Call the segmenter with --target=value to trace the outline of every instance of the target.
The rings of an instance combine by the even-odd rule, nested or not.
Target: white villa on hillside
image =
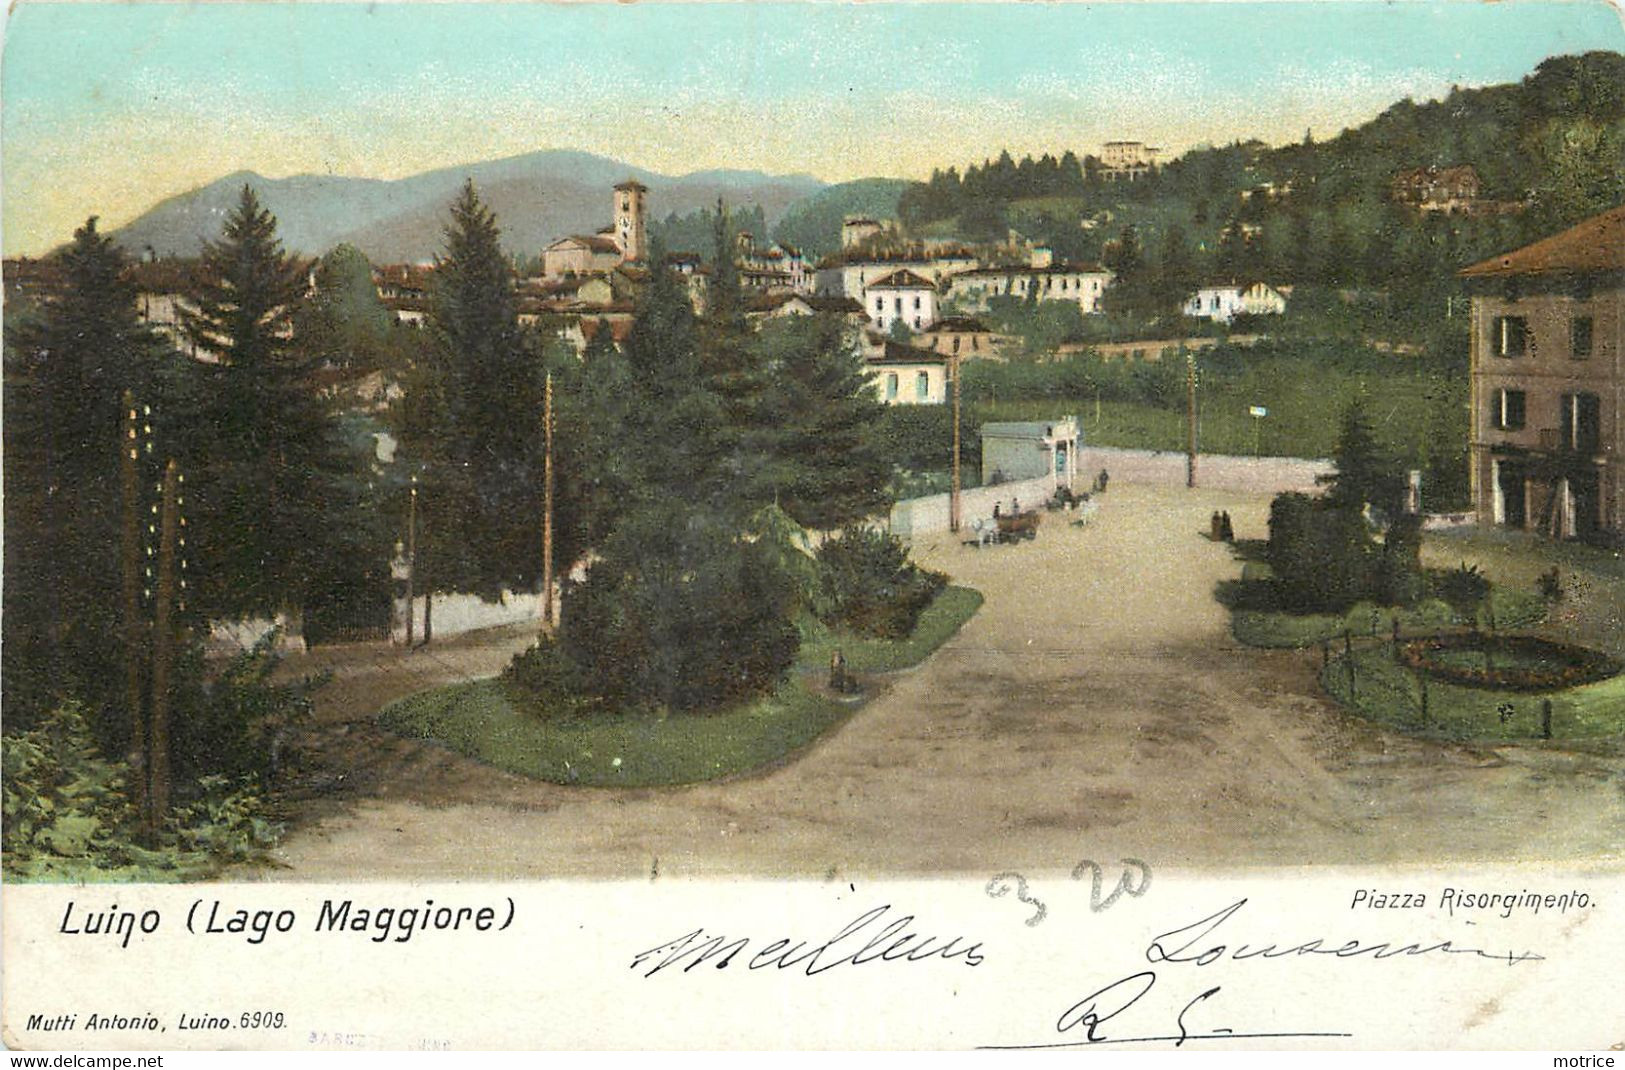
[[[938,320],[937,290],[931,281],[908,269],[899,269],[870,283],[864,291],[862,302],[864,310],[871,318],[881,333],[889,333],[895,324],[901,320],[911,331],[921,331]]]
[[[1044,266],[983,267],[957,273],[948,279],[946,296],[961,310],[969,312],[986,311],[990,297],[1003,296],[1026,298],[1035,292],[1040,301],[1060,300],[1076,303],[1086,315],[1101,311],[1101,300],[1114,275],[1103,266],[1092,264],[1051,264]]]
[[[1233,283],[1205,285],[1186,300],[1182,308],[1183,315],[1195,318],[1203,318],[1228,324],[1239,314],[1263,315],[1282,314],[1286,307],[1286,297],[1281,291],[1262,282]]]

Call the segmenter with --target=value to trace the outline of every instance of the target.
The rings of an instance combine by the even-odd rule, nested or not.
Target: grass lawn
[[[380,715],[380,723],[403,736],[434,741],[466,756],[511,772],[566,785],[643,787],[693,783],[753,770],[781,761],[845,719],[860,705],[815,694],[799,671],[774,693],[758,700],[714,712],[658,717],[633,715],[586,719],[548,719],[497,677],[425,692],[390,705]],[[833,635],[819,626],[807,627],[796,669],[810,672],[826,669],[830,652],[839,645],[853,671],[883,671],[916,665],[956,632],[981,604],[981,594],[967,588],[949,587],[929,606],[909,638],[892,642]]]
[[[805,618],[800,624],[802,643],[798,656],[798,667],[808,671],[827,670],[833,650],[841,649],[850,671],[861,673],[894,671],[919,664],[952,635],[978,610],[983,600],[981,593],[967,587],[949,586],[922,613],[912,634],[905,639],[893,641],[871,639],[844,633],[835,633],[812,618]]]
[[[1337,444],[1341,413],[1356,395],[1364,392],[1377,435],[1384,446],[1408,458],[1417,457],[1426,438],[1450,441],[1460,428],[1432,426],[1427,390],[1441,388],[1397,357],[1391,378],[1363,377],[1329,368],[1317,374],[1284,375],[1280,362],[1269,362],[1235,380],[1214,380],[1198,383],[1198,451],[1207,454],[1281,456],[1313,459],[1331,456]],[[1098,422],[1093,392],[1048,398],[976,400],[967,407],[978,421],[1049,419],[1063,412],[1076,414],[1088,445],[1182,452],[1187,438],[1185,406],[1159,407],[1141,401],[1101,399]],[[1465,500],[1466,486],[1455,488],[1430,488],[1430,508],[1445,508],[1455,498]],[[1250,415],[1251,406],[1265,406],[1269,416],[1259,420]]]
[[[1324,640],[1340,640],[1346,632],[1356,637],[1369,637],[1389,634],[1394,616],[1398,617],[1403,635],[1437,631],[1463,624],[1445,603],[1431,598],[1409,608],[1384,607],[1365,602],[1358,603],[1343,614],[1300,614],[1254,609],[1236,609],[1232,615],[1232,634],[1245,645],[1267,648],[1302,648],[1315,645]],[[1546,604],[1534,593],[1494,588],[1490,598],[1499,630],[1529,627],[1545,618]]]
[[[1405,636],[1434,632],[1464,625],[1448,605],[1437,599],[1426,599],[1411,608],[1382,607],[1369,602],[1357,603],[1344,613],[1292,613],[1273,608],[1275,597],[1268,565],[1251,559],[1244,564],[1241,579],[1220,584],[1216,597],[1232,610],[1231,631],[1237,640],[1248,646],[1278,649],[1295,649],[1313,646],[1325,641],[1340,641],[1346,632],[1356,638],[1389,635],[1396,615]],[[1496,586],[1491,589],[1489,601],[1498,630],[1527,628],[1544,620],[1548,606],[1535,592]]]
[[[1565,600],[1552,608],[1551,617],[1540,633],[1548,637],[1592,647],[1625,659],[1625,553],[1496,528],[1471,528],[1428,534],[1422,547],[1425,566],[1452,568],[1462,561],[1477,566],[1497,584],[1535,591],[1537,578],[1552,567],[1558,567]]]
[[[1416,674],[1394,660],[1386,644],[1354,651],[1354,686],[1351,694],[1347,661],[1336,657],[1321,675],[1321,684],[1340,704],[1359,715],[1416,734],[1459,740],[1509,741],[1541,738],[1542,699],[1552,700],[1552,736],[1560,740],[1625,735],[1625,674],[1585,686],[1544,694],[1464,687],[1428,679],[1428,720],[1422,720],[1420,690]]]

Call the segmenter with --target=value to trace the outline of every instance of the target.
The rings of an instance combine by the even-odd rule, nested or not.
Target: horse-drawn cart
[[[1000,541],[1013,541],[1019,539],[1035,540],[1041,516],[1037,510],[1032,510],[1021,513],[1001,515],[997,517],[997,526]]]

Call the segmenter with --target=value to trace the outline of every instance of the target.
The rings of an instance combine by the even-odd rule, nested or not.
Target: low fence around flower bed
[[[1548,691],[1586,685],[1620,673],[1620,663],[1602,653],[1533,636],[1492,636],[1478,633],[1439,635],[1407,642],[1399,646],[1398,658],[1414,671],[1464,686],[1520,691]],[[1477,666],[1442,656],[1457,651],[1482,653],[1485,664]],[[1516,659],[1522,664],[1493,664],[1496,657]],[[1540,662],[1559,662],[1550,669]]]
[[[1608,736],[1625,733],[1625,675],[1615,674],[1593,682],[1538,690],[1503,688],[1486,682],[1462,683],[1434,676],[1407,663],[1405,647],[1427,640],[1372,640],[1346,637],[1333,653],[1333,644],[1322,644],[1321,687],[1342,706],[1359,716],[1415,734],[1453,739],[1492,742]]]

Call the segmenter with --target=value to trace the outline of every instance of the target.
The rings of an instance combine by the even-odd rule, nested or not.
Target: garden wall
[[[438,594],[434,596],[433,619],[434,635],[436,639],[519,622],[540,620],[539,595],[533,592],[515,593],[504,590],[499,602],[487,602],[472,594]],[[397,598],[394,607],[392,640],[397,643],[404,643],[406,638],[405,599]],[[423,625],[426,599],[419,597],[413,601],[414,641],[421,642],[424,634]]]
[[[961,493],[962,523],[967,527],[974,519],[992,517],[994,503],[1002,503],[1003,511],[1009,511],[1013,499],[1024,503],[1024,508],[1040,506],[1054,495],[1055,482],[1053,474],[1037,478],[966,489]],[[891,511],[889,529],[893,535],[905,537],[950,530],[950,495],[945,493],[896,502]],[[1075,489],[1087,489],[1081,479]]]
[[[1294,491],[1315,494],[1322,489],[1316,482],[1316,477],[1334,471],[1330,460],[1197,454],[1197,485],[1202,488],[1266,494]],[[1081,450],[1078,470],[1082,489],[1087,489],[1102,469],[1108,470],[1112,483],[1151,483],[1184,485],[1186,477],[1186,453],[1177,451],[1158,451],[1087,446]]]

